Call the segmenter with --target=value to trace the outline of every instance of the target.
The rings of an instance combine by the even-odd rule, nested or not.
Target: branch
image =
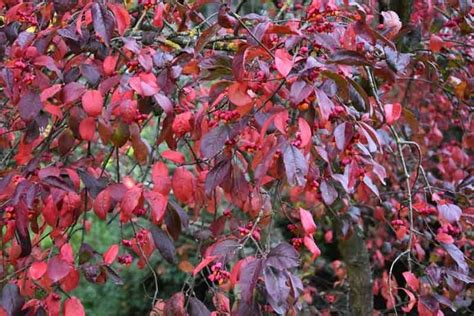
[[[409,218],[410,225],[409,230],[409,240],[407,250],[401,254],[407,254],[408,260],[409,271],[413,270],[412,269],[411,264],[411,252],[413,241],[413,228],[414,224],[413,211],[413,203],[411,186],[410,179],[410,174],[408,170],[402,146],[403,142],[396,130],[392,126],[388,126],[395,140],[397,147],[398,152],[402,166],[404,176],[406,184],[406,195],[408,200]],[[382,103],[379,98],[377,89],[374,77],[372,72],[369,67],[365,67],[369,78],[369,83],[373,93],[375,100],[383,116],[384,114],[384,109]]]

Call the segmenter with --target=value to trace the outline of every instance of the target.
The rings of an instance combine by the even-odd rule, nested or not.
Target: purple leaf
[[[21,98],[18,104],[18,108],[20,116],[24,121],[30,121],[34,119],[40,112],[43,107],[43,105],[40,98],[40,94],[36,92],[29,91],[24,95]]]
[[[335,107],[334,103],[333,102],[322,89],[315,89],[315,91],[323,120],[326,121],[328,120],[330,115]]]
[[[239,285],[241,292],[241,296],[242,300],[248,303],[252,302],[253,293],[259,278],[262,272],[263,264],[263,259],[256,259],[246,264],[241,270],[240,275]]]
[[[287,277],[283,272],[273,268],[269,266],[266,266],[263,271],[264,280],[265,284],[265,288],[268,295],[268,301],[276,313],[280,314],[284,314],[288,309],[288,304],[287,300],[290,292],[290,288],[287,284]]]
[[[307,83],[303,80],[296,80],[292,85],[290,91],[290,101],[294,104],[299,104],[313,92],[313,90],[312,86]]]
[[[348,50],[339,50],[330,56],[330,62],[332,63],[348,65],[364,65],[369,66],[370,64],[369,62],[364,56],[357,52]]]
[[[15,284],[7,283],[2,289],[0,301],[0,304],[7,314],[8,315],[22,315],[21,309],[25,301],[24,300],[20,293],[19,287]]]
[[[453,223],[458,222],[462,214],[462,210],[456,205],[448,203],[446,204],[438,204],[437,207],[440,217],[440,218],[445,220],[449,222],[449,223]]]
[[[115,20],[113,15],[101,4],[97,3],[93,3],[91,10],[94,29],[95,31],[106,44],[108,45],[112,36],[115,24]]]
[[[63,93],[63,102],[66,104],[74,103],[76,101],[80,99],[86,90],[84,85],[80,83],[76,82],[70,82],[64,86],[62,91]]]
[[[205,192],[207,196],[211,196],[214,189],[221,184],[224,180],[229,178],[232,165],[231,166],[231,161],[226,159],[221,161],[212,169],[208,172],[205,182]]]
[[[302,152],[296,147],[292,145],[288,145],[285,150],[283,154],[283,159],[285,167],[287,178],[288,183],[293,186],[296,185],[303,185],[307,182],[305,177],[308,171],[308,163],[305,158]]]
[[[211,39],[215,35],[216,35],[218,30],[221,28],[219,24],[216,23],[208,28],[202,32],[196,43],[194,52],[197,56],[201,51]]]
[[[466,283],[474,283],[474,278],[471,277],[465,273],[461,273],[453,270],[451,269],[447,269],[445,273],[453,277]]]
[[[212,314],[209,310],[198,298],[194,297],[189,297],[188,302],[189,300],[188,311],[188,312],[190,316],[209,316]]]
[[[336,147],[341,151],[343,151],[348,144],[352,139],[354,134],[353,131],[352,125],[349,124],[345,122],[336,127],[334,131],[334,135],[336,143]]]
[[[372,180],[369,176],[365,175],[363,181],[366,186],[378,197],[379,197],[379,193],[378,189],[372,181]]]
[[[28,229],[29,224],[28,215],[28,209],[26,205],[24,200],[22,200],[15,206],[15,215],[16,219],[15,224],[16,231],[21,248],[21,252],[20,257],[22,258],[28,256],[31,252],[32,248],[30,236]]]
[[[172,241],[166,232],[165,232],[160,228],[158,226],[152,225],[150,229],[154,243],[156,247],[159,251],[165,260],[173,264],[176,260],[176,250],[174,245]]]
[[[163,109],[165,113],[169,114],[173,112],[173,105],[170,99],[166,96],[160,93],[156,93],[154,96],[155,101],[157,102],[159,106]]]
[[[469,268],[465,260],[463,252],[455,245],[453,244],[449,244],[441,243],[442,246],[448,253],[457,264],[459,268],[461,273],[468,273],[469,269]]]
[[[104,265],[103,267],[104,267],[108,275],[116,285],[123,285],[124,283],[122,279],[118,273],[112,268],[108,265]]]
[[[182,231],[187,229],[189,224],[189,219],[188,215],[180,205],[174,201],[170,199],[168,202],[170,207],[168,209],[165,216],[165,222],[169,233],[175,241],[177,240]]]
[[[218,242],[213,245],[211,250],[210,253],[211,256],[215,256],[220,258],[224,261],[233,257],[240,246],[240,245],[236,240],[232,239],[225,239]]]
[[[336,190],[333,186],[333,185],[324,180],[321,183],[320,189],[323,200],[325,204],[330,205],[335,201],[338,196],[338,194]]]
[[[71,269],[71,267],[68,263],[63,260],[58,257],[60,256],[56,256],[49,260],[48,264],[47,273],[49,278],[54,282],[56,282],[62,279],[68,275]]]
[[[267,266],[282,270],[292,268],[298,267],[300,263],[298,253],[293,246],[285,242],[283,242],[271,249],[269,253],[265,262],[265,266]]]
[[[228,125],[223,125],[213,129],[209,133],[205,134],[201,141],[200,150],[202,154],[205,158],[212,158],[224,147],[226,140],[228,140],[230,132],[230,129]]]

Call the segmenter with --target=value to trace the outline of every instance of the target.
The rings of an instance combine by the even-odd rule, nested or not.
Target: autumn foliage
[[[245,4],[215,1],[94,1],[88,0],[22,1],[0,0],[0,174],[1,282],[0,315],[85,315],[82,299],[71,294],[83,278],[96,287],[106,282],[124,283],[119,276],[124,269],[148,269],[154,281],[154,296],[146,302],[152,315],[253,315],[268,314],[309,315],[343,313],[354,315],[408,314],[430,316],[472,313],[473,265],[472,151],[474,140],[472,115],[473,19],[469,1],[413,1],[409,20],[402,22],[395,11],[378,11],[377,6],[349,1],[260,1],[254,13]],[[169,263],[177,266],[186,278],[181,290],[168,297],[162,296],[157,282]],[[122,229],[113,245],[85,244],[84,239],[100,220]]]

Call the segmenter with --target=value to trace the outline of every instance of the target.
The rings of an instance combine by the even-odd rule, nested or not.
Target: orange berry
[[[309,104],[306,102],[302,102],[304,103],[300,103],[298,106],[298,109],[301,111],[305,111],[309,109]]]

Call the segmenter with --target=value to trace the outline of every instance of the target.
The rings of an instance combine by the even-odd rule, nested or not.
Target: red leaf
[[[168,195],[169,192],[171,188],[171,182],[166,164],[160,161],[160,162],[155,163],[152,168],[152,179],[154,186],[153,190],[158,192],[164,195]]]
[[[114,73],[115,69],[118,59],[118,55],[110,55],[105,58],[103,64],[103,68],[104,72],[106,75],[110,75]]]
[[[214,256],[209,256],[205,258],[194,268],[194,269],[192,273],[193,277],[194,276],[198,273],[205,267],[215,260],[218,257]]]
[[[111,245],[107,251],[103,254],[103,260],[106,265],[109,265],[113,263],[117,256],[119,252],[119,246],[116,244],[112,245]]]
[[[430,38],[429,44],[430,48],[433,52],[440,52],[444,45],[444,42],[442,38],[433,34],[432,34]]]
[[[117,27],[118,33],[122,36],[123,36],[126,30],[130,27],[131,21],[130,16],[127,10],[121,5],[110,3],[108,3],[109,8],[111,9],[115,17],[117,23]]]
[[[134,210],[138,207],[142,199],[142,187],[135,185],[126,192],[122,199],[121,204],[121,213],[120,217],[122,222],[126,222],[130,219],[132,215]]]
[[[61,288],[65,291],[68,292],[72,291],[72,290],[76,289],[79,284],[80,278],[80,274],[79,270],[73,269],[67,276],[60,281]]]
[[[394,123],[400,118],[402,108],[400,103],[394,103],[392,104],[385,104],[384,107],[385,114],[385,118],[388,124],[392,125]]]
[[[86,141],[90,141],[93,140],[95,132],[95,126],[96,128],[95,119],[92,117],[88,117],[81,121],[80,125],[79,126],[79,132],[82,139]]]
[[[41,102],[45,102],[46,101],[50,98],[57,94],[62,88],[61,84],[56,84],[52,86],[43,90],[40,95],[40,98]]]
[[[40,261],[42,262],[34,262],[29,269],[29,273],[30,277],[34,280],[38,280],[39,279],[46,273],[48,266],[46,262]]]
[[[277,49],[275,52],[275,64],[278,71],[283,77],[286,77],[290,72],[293,66],[293,61],[292,56],[286,51],[288,50],[281,48],[283,49]]]
[[[173,192],[178,201],[185,203],[187,203],[193,200],[194,188],[194,179],[193,174],[184,167],[178,167],[175,171],[173,175],[172,184]]]
[[[311,235],[315,232],[317,227],[316,226],[315,222],[314,222],[312,214],[308,211],[300,207],[299,211],[300,213],[300,219],[304,230],[307,235]]]
[[[315,243],[312,235],[308,235],[304,237],[304,244],[307,249],[313,254],[312,257],[313,262],[316,259],[320,256],[321,252],[317,245]]]
[[[303,118],[300,117],[298,120],[298,130],[301,142],[301,143],[299,147],[301,148],[305,148],[311,141],[312,133],[311,128],[307,121]]]
[[[93,203],[93,208],[95,213],[100,219],[105,220],[110,209],[112,205],[112,197],[111,199],[110,193],[107,189],[103,189],[97,196]]]
[[[192,111],[188,111],[177,115],[174,119],[172,125],[172,130],[176,135],[180,137],[187,133],[193,131],[194,119]]]
[[[47,224],[55,228],[57,224],[58,212],[56,204],[55,204],[51,195],[49,195],[46,199],[45,205],[42,209],[43,216]]]
[[[167,159],[179,164],[183,164],[185,161],[185,156],[180,152],[175,151],[171,150],[166,150],[161,154],[163,158]]]
[[[129,83],[132,88],[133,89],[139,94],[143,96],[151,96],[155,94],[159,91],[159,88],[157,84],[157,80],[154,74],[152,73],[142,73],[137,76],[130,78]]]
[[[248,95],[247,90],[247,85],[244,83],[239,82],[235,82],[235,83],[228,87],[228,96],[230,101],[237,106],[246,106],[253,102],[253,99]]]
[[[49,278],[54,282],[56,282],[62,279],[70,272],[71,268],[71,266],[65,261],[59,258],[59,256],[54,256],[48,263],[47,273]]]
[[[64,304],[64,316],[86,316],[85,311],[83,306],[79,299],[75,297],[71,297],[66,300]]]
[[[95,90],[87,90],[82,97],[82,105],[86,113],[90,116],[97,116],[101,114],[104,100],[100,92],[101,91]]]
[[[166,210],[166,209],[168,202],[168,198],[160,193],[156,191],[145,191],[144,196],[151,208],[151,214],[153,222],[157,224],[161,223],[164,217]]]

